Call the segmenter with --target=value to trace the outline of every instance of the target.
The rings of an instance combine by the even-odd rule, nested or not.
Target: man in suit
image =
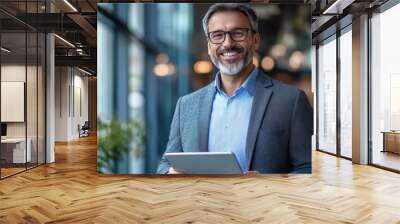
[[[207,37],[209,55],[214,65],[219,69],[214,82],[201,89],[180,98],[177,103],[170,131],[169,141],[165,152],[213,152],[230,151],[235,154],[242,169],[246,171],[256,171],[262,173],[311,173],[311,139],[313,124],[312,110],[304,93],[300,90],[271,79],[260,71],[253,65],[252,60],[255,50],[260,46],[260,34],[258,33],[257,16],[249,6],[243,4],[219,3],[211,6],[203,19],[203,27]],[[167,160],[163,157],[160,162],[157,172],[161,174],[175,174],[179,172],[174,169]]]

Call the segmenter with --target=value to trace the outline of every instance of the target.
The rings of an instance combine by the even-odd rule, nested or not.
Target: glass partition
[[[352,156],[352,38],[351,25],[340,37],[340,97],[340,155],[349,158],[353,157]]]
[[[26,168],[26,162],[31,162],[31,152],[27,146],[26,135],[27,131],[26,120],[26,82],[27,68],[26,64],[27,58],[27,52],[26,43],[27,39],[26,32],[2,32],[1,37],[1,45],[3,50],[1,50],[1,107],[0,105],[1,113],[2,133],[1,146],[1,155],[2,167],[1,174],[3,178],[25,170]]]
[[[319,45],[318,52],[318,96],[318,108],[319,106],[318,115],[318,149],[327,152],[336,154],[336,84],[336,36],[333,36],[326,42]]]
[[[45,153],[45,113],[45,92],[46,94],[45,87],[46,87],[45,80],[45,69],[46,61],[45,63],[46,57],[45,46],[46,42],[44,33],[38,33],[38,63],[37,67],[38,71],[37,78],[37,118],[37,161],[38,164],[44,164],[46,156]]]
[[[1,102],[0,109],[1,133],[0,156],[0,177],[1,179],[37,166],[39,164],[45,163],[45,71],[44,67],[46,55],[45,48],[45,35],[35,28],[13,17],[12,14],[5,14],[0,11],[0,39],[1,55],[0,60]],[[38,1],[32,2],[20,1],[16,10],[21,15],[25,15],[22,13],[42,13],[44,8],[38,7],[43,5],[45,1]],[[14,6],[11,2],[7,4],[1,2],[0,6]]]
[[[37,47],[38,43],[38,36],[36,32],[30,31],[27,34],[27,58],[26,91],[26,101],[27,123],[27,140],[26,138],[27,145],[28,155],[27,167],[29,168],[33,167],[37,165],[37,156],[38,158],[37,149],[37,118],[38,114],[37,107],[37,97],[38,90],[37,86],[38,66],[38,51]]]
[[[398,60],[398,56],[400,49],[398,42],[400,35],[400,31],[393,28],[398,26],[398,21],[400,21],[400,3],[382,13],[373,15],[371,19],[371,69],[371,98],[370,105],[371,127],[370,131],[372,144],[371,159],[372,164],[400,171],[400,105],[399,101],[400,91],[400,68]]]

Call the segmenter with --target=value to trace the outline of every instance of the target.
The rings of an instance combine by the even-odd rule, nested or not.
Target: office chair
[[[89,135],[88,131],[89,133],[90,126],[89,121],[85,121],[84,125],[81,128],[79,124],[78,126],[79,132],[79,138],[82,137],[87,137]]]

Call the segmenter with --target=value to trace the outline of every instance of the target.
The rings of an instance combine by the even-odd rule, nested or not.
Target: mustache
[[[231,46],[233,47],[226,48],[222,48],[218,49],[217,53],[219,54],[223,54],[225,53],[234,51],[235,52],[240,53],[244,52],[244,48],[237,46]]]

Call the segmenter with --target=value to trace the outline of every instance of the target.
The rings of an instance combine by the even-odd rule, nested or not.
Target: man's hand
[[[170,167],[168,173],[166,174],[184,174],[182,173],[177,171],[172,167]]]

